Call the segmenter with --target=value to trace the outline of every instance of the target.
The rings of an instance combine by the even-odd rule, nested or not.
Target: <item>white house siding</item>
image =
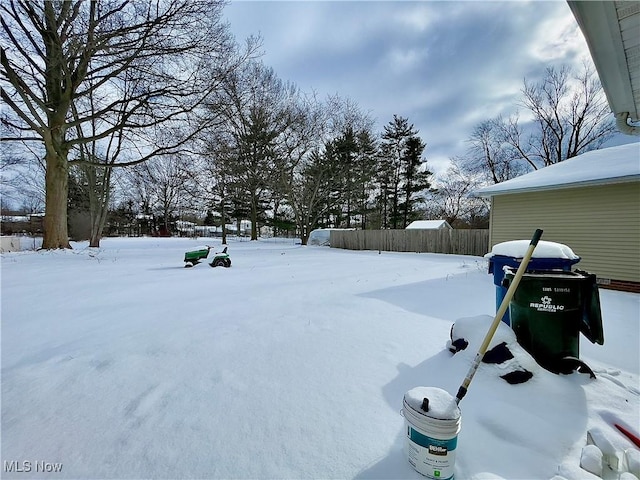
[[[630,282],[636,285],[622,285],[624,289],[637,290],[640,284],[640,182],[636,182],[531,192],[496,195],[492,197],[490,232],[490,245],[516,239],[529,239],[536,228],[544,229],[543,239],[566,244],[583,259],[575,267],[594,273],[605,286],[611,280],[614,284]]]

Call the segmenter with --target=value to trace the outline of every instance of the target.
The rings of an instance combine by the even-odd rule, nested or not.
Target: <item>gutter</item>
[[[623,112],[615,114],[616,122],[616,126],[620,132],[629,135],[636,135],[636,136],[640,135],[640,127],[638,126],[631,125],[627,122],[630,116],[629,112]]]

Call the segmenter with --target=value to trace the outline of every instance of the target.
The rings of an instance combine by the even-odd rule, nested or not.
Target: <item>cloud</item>
[[[539,23],[536,37],[539,41],[533,43],[530,47],[529,55],[533,58],[543,62],[552,62],[558,60],[562,61],[568,57],[580,57],[587,58],[589,54],[584,38],[571,12],[565,12],[564,15],[560,14],[553,18]]]
[[[439,16],[437,10],[433,10],[428,3],[422,3],[407,6],[407,8],[396,8],[390,18],[392,22],[397,22],[401,28],[405,28],[412,31],[424,32],[436,22],[438,21]]]
[[[382,60],[383,65],[398,73],[409,72],[416,69],[419,65],[423,63],[427,57],[429,51],[425,48],[395,47],[386,52],[385,56]]]
[[[476,125],[484,120],[516,112],[524,78],[536,80],[550,64],[579,64],[589,53],[565,1],[544,2],[372,1],[345,2],[333,1],[233,2],[227,9],[227,16],[238,38],[260,32],[264,38],[265,62],[274,68],[281,78],[292,81],[305,91],[315,90],[320,96],[337,93],[354,101],[376,118],[379,132],[396,114],[406,117],[418,129],[427,146],[425,154],[433,170],[447,169],[448,159],[465,153],[467,140]]]

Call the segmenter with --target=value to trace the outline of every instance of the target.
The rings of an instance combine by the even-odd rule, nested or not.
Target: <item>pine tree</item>
[[[420,193],[430,188],[429,177],[432,173],[426,169],[426,164],[422,158],[426,145],[418,136],[413,136],[406,140],[406,146],[405,153],[403,158],[404,170],[403,174],[404,180],[401,190],[403,197],[403,201],[401,205],[401,209],[403,213],[403,229],[416,218],[416,205],[421,202]]]
[[[380,184],[380,194],[379,201],[381,208],[382,228],[399,228],[405,216],[401,210],[402,194],[402,189],[406,176],[406,142],[418,133],[414,126],[409,124],[408,119],[394,115],[393,119],[384,129],[380,151],[381,159],[378,172],[378,177]]]

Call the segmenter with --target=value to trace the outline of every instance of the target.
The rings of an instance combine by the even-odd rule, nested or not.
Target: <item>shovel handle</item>
[[[530,244],[531,245],[535,247],[538,243],[543,233],[543,230],[539,229],[535,229],[537,230],[535,231],[531,241]]]
[[[527,267],[535,249],[544,231],[538,228],[534,233],[529,246],[517,271],[512,282],[503,299],[491,325],[469,370],[456,396],[456,403],[459,403],[465,395],[479,365],[487,349],[510,302]]]

